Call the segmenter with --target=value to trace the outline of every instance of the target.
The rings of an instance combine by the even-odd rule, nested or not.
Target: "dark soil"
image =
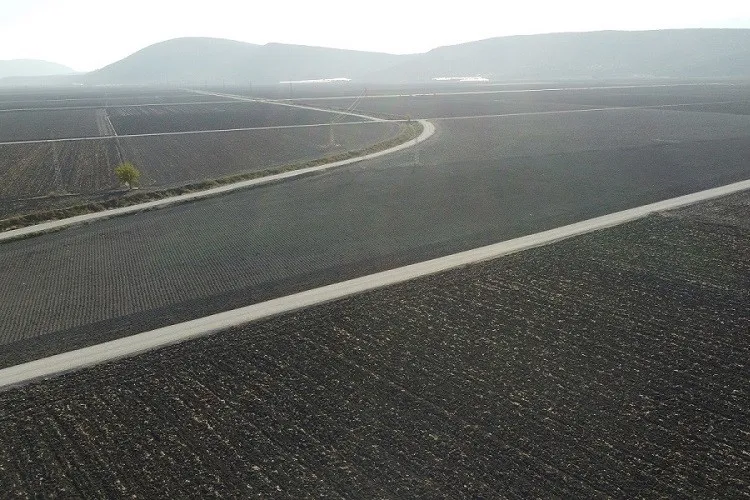
[[[238,175],[271,170],[364,149],[398,137],[401,129],[398,123],[372,123],[364,124],[341,124],[334,127],[334,144],[330,144],[330,128],[324,127],[185,135],[127,138],[55,143],[0,145],[0,218],[70,207],[90,203],[99,204],[118,200],[124,195],[113,171],[122,158],[132,162],[141,170],[140,192],[168,189]],[[61,197],[65,193],[74,195]]]
[[[569,115],[567,119],[545,116],[439,121],[437,136],[420,147],[419,164],[415,164],[414,149],[330,172],[177,207],[97,223],[27,240],[0,245],[0,323],[9,363],[13,361],[13,342],[34,340],[40,353],[67,349],[66,338],[85,339],[91,343],[202,316],[277,296],[528,234],[596,216],[750,178],[750,142],[745,116],[652,111],[646,109]]]
[[[24,497],[180,497],[519,498],[748,497],[750,394],[750,258],[749,195],[743,193],[492,261],[368,293],[0,394],[0,482],[6,495]]]

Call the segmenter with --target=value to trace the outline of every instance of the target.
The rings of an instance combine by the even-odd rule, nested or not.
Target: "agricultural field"
[[[745,87],[745,93],[750,82],[739,80],[724,82],[707,82],[703,80],[668,80],[621,79],[617,80],[583,80],[527,82],[471,82],[437,81],[406,84],[365,84],[360,82],[318,83],[289,83],[280,85],[213,87],[199,89],[219,93],[228,93],[272,99],[322,99],[344,97],[356,97],[361,95],[374,96],[432,95],[468,92],[500,92],[526,93],[530,92],[572,90],[587,92],[613,92],[621,94],[629,92],[670,94],[674,93],[700,95],[710,92],[725,92],[729,87],[740,88]]]
[[[427,497],[432,498],[629,497],[748,498],[750,443],[745,425],[750,418],[750,345],[748,339],[750,284],[749,194],[745,192],[502,258],[337,301],[0,394],[0,483],[7,494],[20,496],[261,497]]]
[[[193,94],[156,95],[140,94],[106,97],[111,101],[119,100],[128,104],[106,107],[79,107],[0,112],[0,120],[13,126],[0,126],[0,141],[31,141],[26,143],[0,144],[0,218],[92,202],[106,201],[124,195],[112,171],[122,161],[133,161],[143,174],[140,187],[147,190],[169,187],[225,176],[251,172],[286,164],[302,162],[350,151],[361,150],[397,136],[401,127],[393,123],[335,124],[332,138],[329,126],[289,129],[145,137],[141,135],[168,132],[207,132],[218,129],[299,125],[330,122],[336,115],[296,108],[232,101],[228,103],[209,103],[212,97]],[[83,93],[70,101],[90,103],[97,97]],[[139,100],[163,100],[161,104],[145,105],[133,104]],[[74,141],[48,141],[48,139],[82,138]],[[169,104],[170,99],[178,101],[187,97],[183,104]],[[122,137],[133,133],[140,137]]]
[[[542,112],[611,107],[671,106],[675,109],[691,109],[692,103],[715,106],[734,112],[747,108],[750,103],[750,84],[663,86],[656,84],[645,87],[641,84],[597,88],[581,87],[572,89],[554,85],[523,89],[509,87],[487,86],[458,88],[452,87],[447,90],[448,94],[442,95],[422,90],[403,93],[395,97],[379,96],[374,93],[360,100],[354,109],[360,112],[415,118],[432,118]],[[336,109],[347,109],[358,99],[352,96],[341,98],[335,97],[297,98],[294,102]]]
[[[88,137],[99,137],[112,135],[111,130],[107,128],[106,119],[106,109],[71,109],[69,110],[45,110],[0,112],[0,142],[27,141]]]
[[[214,101],[219,102],[227,100],[217,97],[201,95],[190,92],[161,89],[96,89],[80,88],[82,89],[53,89],[47,90],[35,89],[24,92],[0,91],[0,110],[22,110],[31,109],[105,107],[124,105],[161,104]]]
[[[586,105],[551,102],[538,99],[536,94],[524,93],[510,97],[505,94],[485,94],[429,95],[403,95],[395,97],[373,97],[360,99],[354,108],[355,112],[376,114],[382,116],[397,118],[427,118],[505,114],[571,110],[586,108]],[[302,104],[333,109],[349,109],[357,100],[356,96],[348,98],[325,98],[294,101]]]
[[[332,127],[289,128],[218,133],[121,138],[120,142],[124,156],[139,165],[146,166],[141,184],[145,187],[166,187],[183,184],[187,181],[215,178],[311,160],[341,153],[365,148],[396,137],[402,128],[398,123],[373,123],[337,124]]]
[[[475,118],[468,120],[436,120],[437,135],[419,147],[321,174],[201,201],[0,245],[0,274],[9,278],[0,282],[0,324],[7,325],[0,342],[6,346],[5,363],[144,331],[306,289],[516,237],[632,207],[750,178],[750,116],[646,110],[603,111],[555,115]]]
[[[180,132],[189,131],[303,125],[329,123],[337,117],[330,113],[272,104],[236,101],[227,103],[198,104],[165,106],[112,107],[109,111],[113,125],[119,135]],[[363,121],[363,119],[352,117],[344,117],[344,122]]]
[[[112,170],[120,161],[120,153],[115,139],[92,141],[52,142],[6,145],[0,146],[0,217],[20,213],[50,205],[85,199],[87,195],[98,193],[103,194],[111,192],[120,188]]]

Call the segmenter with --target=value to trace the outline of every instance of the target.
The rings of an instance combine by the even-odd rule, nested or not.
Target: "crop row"
[[[694,208],[659,216],[504,258],[327,304],[0,395],[0,483],[17,495],[156,496],[498,497],[564,496],[569,497],[744,497],[750,487],[746,474],[750,444],[744,424],[750,417],[750,348],[747,337],[750,264],[741,257],[750,251],[747,227],[740,222],[750,201],[746,193]]]

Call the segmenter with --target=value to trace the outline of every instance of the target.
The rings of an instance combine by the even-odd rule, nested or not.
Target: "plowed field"
[[[46,352],[143,331],[305,289],[536,232],[579,220],[750,178],[750,117],[651,110],[617,110],[557,116],[531,116],[438,121],[438,134],[422,146],[417,165],[413,149],[318,175],[172,208],[99,223],[0,246],[0,317],[9,360],[18,353]]]
[[[103,135],[97,124],[97,109],[74,109],[70,110],[53,110],[13,111],[0,113],[0,142],[25,141],[85,137],[99,137]]]
[[[121,188],[113,172],[121,158],[134,162],[142,173],[140,184],[142,189],[157,189],[310,160],[349,151],[362,149],[397,136],[399,131],[398,123],[372,123],[362,124],[336,124],[333,130],[334,146],[330,142],[330,128],[324,127],[281,129],[187,135],[141,137],[85,141],[0,145],[0,218],[30,211],[58,207],[121,195]]]
[[[489,262],[346,299],[5,393],[0,395],[0,482],[7,494],[20,496],[265,497],[593,498],[626,497],[748,498],[750,443],[746,427],[750,416],[750,344],[748,340],[750,289],[750,196],[745,193]]]
[[[262,103],[236,102],[226,103],[199,104],[164,106],[116,107],[110,109],[111,117],[113,124],[119,135],[209,130],[262,127],[287,126],[330,123],[337,116],[330,113],[299,108]],[[342,121],[364,121],[356,118]]]
[[[410,116],[414,118],[431,118],[557,111],[576,109],[618,107],[671,106],[675,109],[691,109],[690,103],[708,104],[711,111],[732,113],[746,109],[750,101],[750,86],[746,84],[720,85],[698,85],[675,86],[655,84],[651,86],[643,86],[644,81],[633,85],[618,88],[590,87],[586,84],[579,84],[579,88],[569,89],[563,87],[577,87],[573,84],[564,86],[552,85],[539,85],[534,88],[519,89],[512,86],[469,86],[461,87],[451,86],[444,90],[436,86],[426,90],[408,89],[396,97],[377,96],[377,90],[369,97],[359,100],[355,109],[363,113],[377,113],[394,116]],[[355,102],[356,96],[341,98],[330,98],[320,97],[310,100],[299,98],[297,102],[323,107],[347,109]],[[434,92],[449,92],[445,95],[434,94]]]

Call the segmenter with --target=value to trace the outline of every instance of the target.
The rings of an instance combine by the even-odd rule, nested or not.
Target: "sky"
[[[500,36],[571,31],[664,29],[669,28],[750,28],[750,0],[679,1],[667,0],[631,0],[624,2],[569,0],[532,0],[511,2],[464,0],[449,2],[413,0],[378,0],[374,2],[358,2],[354,0],[199,1],[121,0],[0,0],[0,59],[41,59],[61,63],[80,71],[89,71],[107,65],[151,44],[176,37],[193,36],[219,37],[260,44],[275,42],[386,52],[398,54],[424,52],[436,47]]]

